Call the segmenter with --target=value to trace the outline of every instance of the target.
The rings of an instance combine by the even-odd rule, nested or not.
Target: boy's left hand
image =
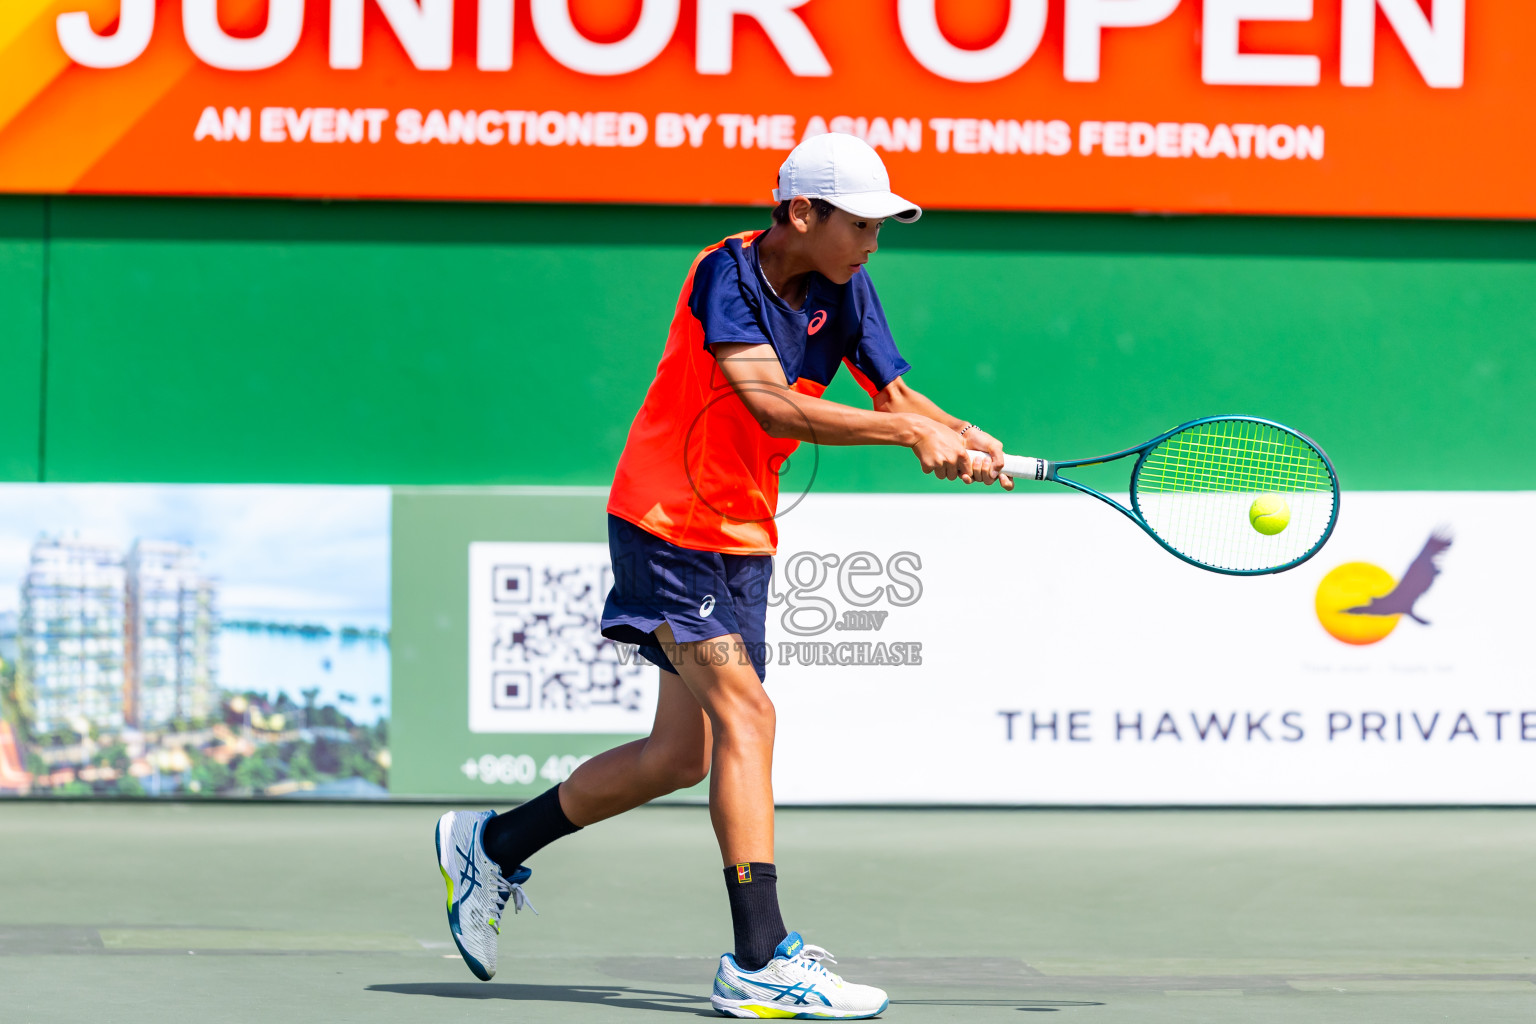
[[[1014,489],[1014,482],[1012,478],[1001,473],[1004,449],[1002,443],[978,427],[973,427],[963,435],[968,448],[975,451],[983,451],[992,456],[991,465],[973,471],[973,480],[989,485],[996,481],[1001,480],[1004,490],[1010,491]]]

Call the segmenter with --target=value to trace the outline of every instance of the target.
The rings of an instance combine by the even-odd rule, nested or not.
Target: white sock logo
[[[715,595],[707,595],[701,604],[699,610],[700,616],[706,618],[711,615],[716,603]]]

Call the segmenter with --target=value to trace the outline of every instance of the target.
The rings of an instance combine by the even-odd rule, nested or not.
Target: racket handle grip
[[[1045,480],[1051,477],[1052,468],[1049,460],[1004,454],[1003,474],[1017,479],[1036,480]],[[981,467],[990,463],[991,456],[986,453],[973,450],[970,453],[973,466]]]

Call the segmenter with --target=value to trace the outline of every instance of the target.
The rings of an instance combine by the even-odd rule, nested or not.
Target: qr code
[[[471,545],[471,725],[476,727],[478,699],[481,725],[496,724],[480,731],[601,731],[612,728],[616,717],[628,729],[654,711],[655,674],[631,647],[618,645],[601,636],[599,620],[613,577],[604,546],[584,544],[478,544]]]

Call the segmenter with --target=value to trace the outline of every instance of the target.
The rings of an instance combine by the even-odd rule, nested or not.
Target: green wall
[[[40,438],[43,353],[46,326],[43,311],[48,302],[46,265],[47,207],[42,200],[0,200],[0,378],[6,386],[0,404],[0,480],[36,480],[40,478]]]
[[[693,253],[726,233],[764,223],[765,211],[740,209],[20,198],[0,198],[0,362],[10,386],[0,412],[0,477],[11,480],[604,485],[660,352],[679,284]],[[918,387],[1022,451],[1066,458],[1115,449],[1198,414],[1237,411],[1272,416],[1312,434],[1333,454],[1347,488],[1536,488],[1536,401],[1536,224],[933,213],[914,226],[890,225],[872,269]],[[920,490],[930,486],[904,451],[822,451],[817,489]],[[847,380],[832,396],[864,401]]]

